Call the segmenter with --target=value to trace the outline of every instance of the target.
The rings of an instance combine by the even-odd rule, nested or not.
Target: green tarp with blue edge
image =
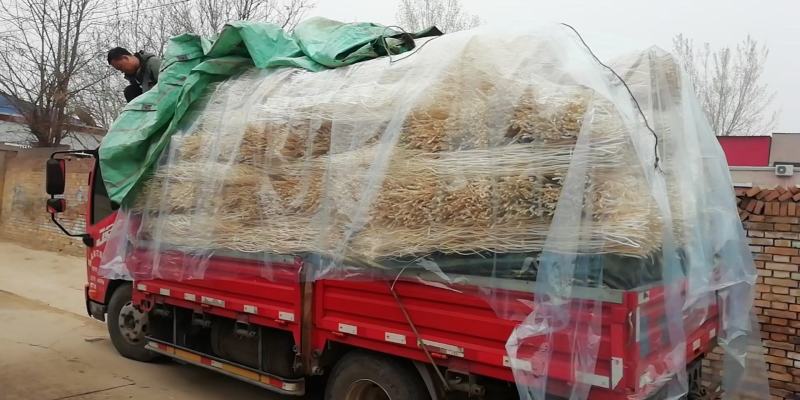
[[[401,33],[381,25],[369,23],[343,23],[322,18],[312,18],[299,24],[291,35],[274,24],[241,21],[228,24],[215,38],[210,39],[187,33],[171,40],[164,55],[158,85],[129,103],[110,128],[99,149],[99,163],[109,196],[114,203],[122,204],[131,198],[139,184],[148,174],[169,142],[181,119],[194,101],[198,99],[209,84],[220,81],[254,66],[258,68],[294,67],[314,72],[344,66],[386,55],[403,53],[414,48],[413,38],[442,34],[435,27],[413,35]]]

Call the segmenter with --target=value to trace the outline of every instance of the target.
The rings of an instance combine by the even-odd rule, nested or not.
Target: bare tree
[[[124,107],[126,103],[122,91],[128,83],[119,72],[110,68],[105,62],[105,50],[86,67],[86,73],[79,76],[81,80],[93,79],[93,77],[104,77],[83,91],[77,94],[73,100],[73,110],[76,115],[84,115],[83,121],[91,120],[96,126],[108,128]]]
[[[191,32],[206,35],[211,35],[219,31],[228,22],[240,20],[248,20],[263,21],[273,23],[287,30],[292,30],[300,20],[314,5],[313,0],[197,0],[192,2],[179,2],[170,5],[165,13],[175,22],[173,27],[183,32]]]
[[[312,0],[117,0],[113,3],[105,2],[109,10],[107,20],[102,28],[93,33],[93,42],[99,55],[86,68],[92,76],[106,76],[98,84],[91,87],[77,98],[81,106],[100,126],[108,127],[125,106],[122,91],[128,83],[121,75],[107,66],[104,54],[111,47],[120,46],[133,51],[144,50],[162,57],[170,37],[185,33],[195,33],[207,36],[215,34],[228,22],[239,20],[252,20],[272,22],[288,30],[292,29],[313,5]]]
[[[143,49],[159,56],[163,55],[170,37],[184,32],[179,25],[180,19],[173,17],[173,12],[179,12],[173,7],[186,2],[171,0],[102,0],[105,9],[103,15],[103,24],[93,31],[91,41],[85,46],[91,49],[93,56],[82,77],[99,77],[103,79],[93,79],[97,82],[75,97],[75,107],[88,115],[101,127],[108,128],[126,105],[122,90],[129,84],[121,73],[111,68],[106,62],[106,52],[112,47],[120,46],[135,51]]]
[[[171,0],[116,0],[108,20],[97,39],[98,42],[106,42],[105,46],[109,47],[111,43],[134,51],[145,48],[149,52],[161,56],[165,50],[166,45],[171,37],[188,31],[182,29],[180,22],[185,17],[181,13],[187,10],[177,8],[186,4],[188,0],[179,1]]]
[[[56,146],[68,134],[72,123],[71,104],[74,98],[93,84],[91,80],[80,81],[75,78],[81,74],[92,56],[85,51],[85,46],[90,37],[89,33],[98,23],[93,17],[98,7],[97,0],[17,0],[13,2],[0,2],[0,9],[6,16],[5,25],[9,30],[0,35],[0,89],[7,94],[21,112],[37,144],[41,146]]]
[[[132,50],[144,49],[159,56],[163,55],[170,38],[185,33],[194,33],[210,37],[220,31],[226,23],[239,20],[250,20],[274,23],[290,31],[313,5],[313,0],[102,0],[109,7],[108,21],[105,25],[104,40]]]
[[[689,78],[714,132],[717,136],[740,135],[756,135],[770,133],[777,121],[777,112],[769,110],[775,95],[762,80],[762,75],[769,51],[765,46],[761,46],[749,36],[733,49],[729,47],[713,50],[708,43],[697,49],[690,39],[680,34],[673,38],[674,50],[688,74]]]
[[[449,33],[472,28],[481,24],[480,18],[476,15],[470,14],[464,10],[459,0],[400,0],[397,12],[397,17],[399,25],[403,28],[409,31],[418,31],[434,25],[444,32]]]

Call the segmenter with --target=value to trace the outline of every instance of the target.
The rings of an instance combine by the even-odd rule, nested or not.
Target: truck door
[[[87,295],[89,299],[98,303],[105,304],[108,280],[100,275],[99,271],[103,256],[117,214],[113,209],[104,184],[99,166],[99,160],[95,158],[94,167],[90,174],[89,183],[91,188],[86,217],[86,233],[92,238],[93,246],[87,248],[87,268],[88,288]]]

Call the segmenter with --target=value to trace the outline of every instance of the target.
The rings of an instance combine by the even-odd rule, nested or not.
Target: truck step
[[[170,344],[148,337],[146,348],[152,351],[186,363],[212,370],[272,391],[287,395],[300,396],[305,395],[305,382],[304,378],[296,379],[282,378],[224,360],[217,357],[199,352],[183,347]]]

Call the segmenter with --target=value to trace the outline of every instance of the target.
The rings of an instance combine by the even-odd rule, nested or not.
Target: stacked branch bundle
[[[562,247],[585,253],[609,253],[645,257],[660,250],[663,222],[651,194],[631,137],[643,133],[630,131],[616,103],[552,68],[552,50],[540,49],[516,63],[500,62],[498,58],[517,59],[514,47],[499,47],[477,40],[468,42],[449,63],[431,50],[392,65],[381,59],[316,74],[295,70],[251,71],[215,86],[197,106],[137,199],[134,208],[145,214],[143,235],[147,239],[192,249],[221,249],[288,254],[306,252],[377,259],[436,253],[452,254],[537,252],[543,249],[560,199],[565,179],[571,169],[584,170],[577,210],[578,235],[560,239]]]

